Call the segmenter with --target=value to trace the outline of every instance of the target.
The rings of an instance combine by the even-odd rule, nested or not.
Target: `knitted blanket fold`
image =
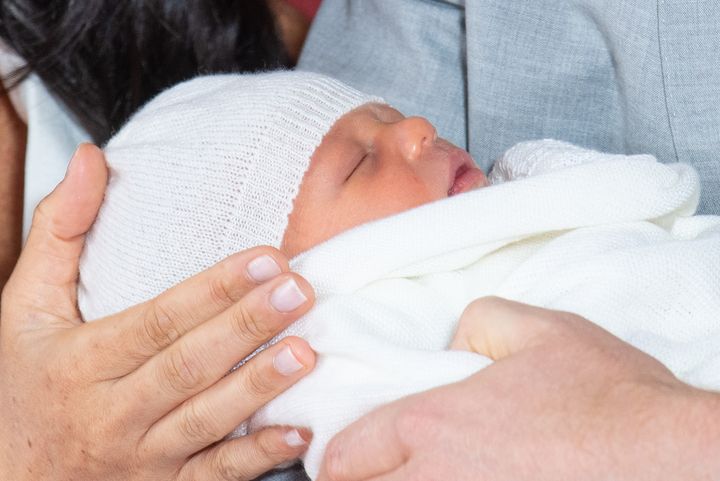
[[[304,336],[319,354],[316,370],[261,410],[250,420],[250,430],[273,424],[309,426],[315,435],[303,462],[310,477],[316,479],[325,447],[332,436],[373,408],[404,396],[464,379],[492,362],[476,354],[446,350],[464,306],[480,296],[495,295],[543,307],[574,312],[594,322],[660,360],[682,379],[701,388],[720,389],[720,217],[692,217],[699,198],[699,180],[692,167],[660,164],[652,156],[626,156],[602,154],[555,141],[519,143],[499,160],[491,177],[495,185],[430,204],[346,232],[292,260],[292,268],[307,278],[317,291],[316,307],[282,334]]]

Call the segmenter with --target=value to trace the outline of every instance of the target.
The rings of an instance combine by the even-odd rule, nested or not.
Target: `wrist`
[[[698,389],[690,389],[682,403],[677,406],[678,410],[685,408],[684,415],[682,411],[679,411],[678,421],[680,434],[693,442],[686,450],[690,455],[686,461],[692,463],[699,468],[703,468],[702,473],[706,479],[715,479],[720,472],[720,426],[720,393],[705,391]]]
[[[638,429],[640,434],[636,454],[641,462],[636,462],[635,468],[644,469],[647,477],[647,467],[654,466],[652,479],[682,479],[687,480],[714,479],[720,472],[720,430],[720,395],[691,387],[682,383],[678,382],[672,386],[664,385],[654,388],[648,403],[650,407],[646,416],[638,416],[640,422]],[[639,479],[644,479],[641,473],[637,473]]]

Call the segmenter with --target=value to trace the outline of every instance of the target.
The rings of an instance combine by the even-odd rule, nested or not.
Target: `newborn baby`
[[[203,77],[175,87],[149,103],[105,147],[111,173],[104,209],[89,237],[86,258],[95,260],[84,264],[81,292],[83,308],[93,319],[154,295],[234,252],[262,244],[278,247],[291,257],[351,227],[486,184],[486,179],[466,152],[437,137],[434,127],[423,118],[407,118],[378,98],[364,94],[320,75],[284,72],[265,75]],[[106,296],[99,296],[93,285],[108,285]],[[93,295],[82,296],[90,288]]]
[[[274,245],[294,257],[290,266],[310,281],[316,292],[316,306],[282,335],[303,335],[318,353],[316,370],[253,416],[250,430],[275,423],[310,427],[315,435],[304,461],[309,475],[315,478],[327,442],[338,431],[379,404],[467,377],[491,362],[476,354],[446,350],[463,309],[476,297],[494,295],[582,315],[654,356],[688,382],[720,389],[720,218],[692,216],[698,200],[698,176],[688,166],[659,164],[651,157],[601,154],[553,141],[528,142],[512,148],[495,164],[492,186],[464,152],[439,138],[425,119],[407,118],[378,99],[320,75],[284,72],[249,76],[229,75],[194,79],[167,91],[144,107],[110,142],[106,149],[111,175],[104,205],[88,238],[81,264],[79,306],[88,321],[145,301],[234,252],[260,244]]]

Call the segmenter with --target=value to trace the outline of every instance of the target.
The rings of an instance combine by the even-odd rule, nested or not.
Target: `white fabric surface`
[[[92,320],[117,312],[151,298],[233,253],[259,245],[280,246],[296,196],[312,155],[324,136],[341,116],[359,106],[382,99],[364,94],[333,79],[319,74],[281,71],[261,74],[234,74],[199,77],[171,88],[150,101],[111,139],[104,150],[111,173],[103,205],[87,240],[80,264],[78,302],[85,319]]]
[[[80,127],[68,113],[50,94],[37,76],[32,75],[9,93],[16,110],[28,127],[28,131],[25,164],[25,178],[23,224],[23,238],[27,235],[35,208],[42,198],[51,192],[64,176],[67,165],[78,144],[90,140],[90,136]],[[0,76],[4,77],[22,64],[22,60],[0,42]]]
[[[505,154],[492,178],[497,180],[521,179],[450,198],[348,231],[294,259],[291,266],[309,280],[317,292],[316,308],[284,333],[304,336],[319,354],[318,366],[307,378],[266,406],[251,421],[251,429],[273,424],[310,426],[315,435],[304,462],[311,479],[316,477],[326,444],[335,433],[375,407],[406,395],[465,378],[491,362],[471,353],[445,351],[463,308],[476,297],[496,295],[540,306],[579,313],[662,361],[683,380],[702,387],[720,389],[720,217],[690,217],[698,202],[698,177],[693,169],[681,164],[662,165],[649,156],[603,155],[551,140],[520,144]]]

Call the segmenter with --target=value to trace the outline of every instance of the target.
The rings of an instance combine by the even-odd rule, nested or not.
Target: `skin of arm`
[[[662,364],[579,316],[564,312],[547,310],[497,298],[486,298],[473,302],[463,314],[453,347],[483,354],[495,360],[494,364],[461,382],[411,396],[385,406],[354,423],[329,443],[319,481],[385,481],[446,479],[491,481],[579,479],[600,480],[717,480],[720,469],[720,394],[695,389],[679,381]]]
[[[21,248],[23,201],[24,163],[26,136],[26,126],[16,113],[4,88],[0,82],[0,234],[0,290],[5,285],[16,262]]]

